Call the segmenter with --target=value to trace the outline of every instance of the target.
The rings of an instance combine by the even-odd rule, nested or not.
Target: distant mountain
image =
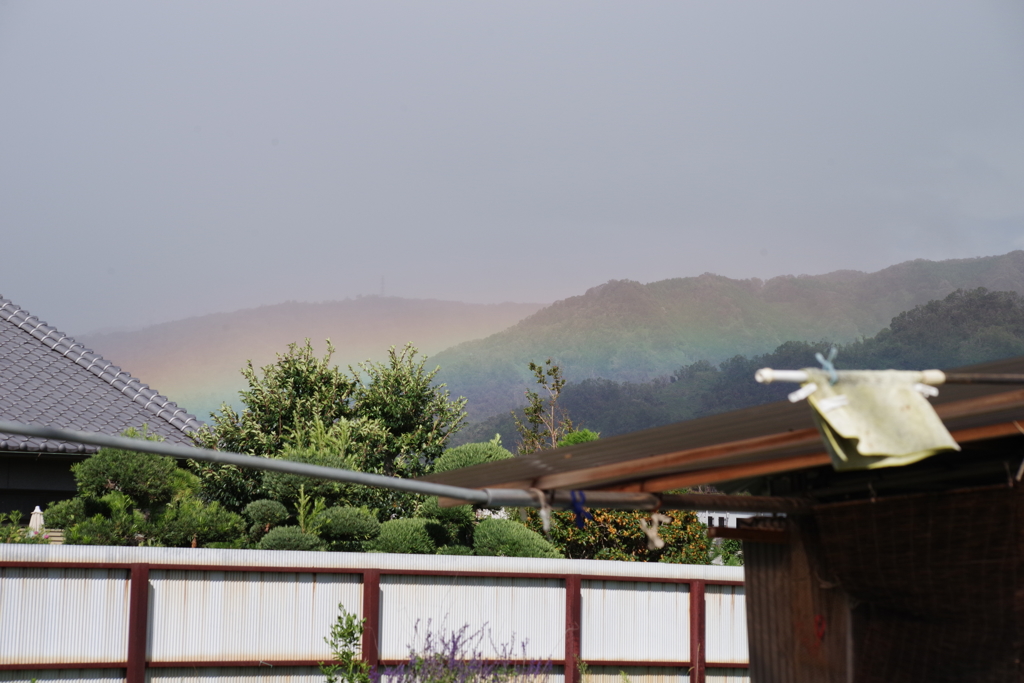
[[[767,353],[789,340],[827,340],[843,343],[875,335],[898,314],[962,288],[1024,293],[1024,250],[999,256],[934,262],[923,260],[908,261],[873,273],[841,271],[815,276],[784,276],[767,280],[736,280],[712,274],[642,284],[631,281],[612,281],[542,309],[510,328],[481,340],[462,343],[431,358],[443,368],[439,376],[456,395],[468,396],[471,419],[482,419],[521,404],[530,379],[526,364],[553,357],[572,382],[595,378],[642,383],[703,359],[715,364],[739,354],[750,356]]]
[[[795,386],[780,381],[766,386],[753,381],[758,368],[795,369],[808,366],[818,367],[815,352],[828,353],[830,342],[786,341],[771,353],[752,357],[735,356],[716,366],[703,360],[676,370],[671,376],[642,383],[595,378],[565,385],[558,404],[575,422],[606,437],[782,400]],[[1013,292],[997,292],[981,289],[955,291],[942,300],[936,300],[899,314],[875,336],[838,346],[836,364],[839,369],[949,369],[1024,355],[1024,296]],[[453,445],[490,440],[499,432],[506,447],[514,450],[519,441],[511,412],[504,411],[486,419],[475,421],[456,434]]]
[[[259,367],[268,364],[291,343],[310,338],[318,350],[324,351],[324,340],[329,338],[338,350],[334,359],[341,367],[368,359],[383,360],[390,345],[400,346],[411,341],[423,354],[432,355],[445,348],[468,339],[481,338],[508,327],[542,308],[543,304],[505,303],[489,305],[370,296],[326,303],[287,303],[186,319],[134,330],[88,335],[78,339],[205,420],[222,402],[237,403],[237,392],[245,386],[239,371],[249,358]]]

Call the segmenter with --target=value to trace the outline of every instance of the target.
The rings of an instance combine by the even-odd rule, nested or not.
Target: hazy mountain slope
[[[541,308],[542,304],[507,303],[488,305],[371,296],[355,299],[321,303],[286,303],[180,320],[133,331],[92,335],[78,339],[204,419],[224,401],[234,402],[244,383],[238,370],[251,358],[258,367],[269,363],[292,342],[300,342],[307,337],[323,352],[325,339],[331,339],[337,350],[334,360],[343,367],[369,358],[381,360],[390,346],[411,342],[428,355],[465,340],[483,337],[506,328]]]
[[[565,385],[558,404],[580,426],[611,436],[785,399],[795,386],[781,382],[763,386],[754,381],[755,370],[764,367],[782,368],[817,367],[815,352],[827,352],[829,343],[788,341],[770,353],[751,357],[734,356],[717,367],[703,360],[676,370],[670,377],[642,383],[595,379]],[[892,369],[954,368],[1024,355],[1024,297],[1016,293],[980,290],[961,290],[898,315],[875,336],[839,346],[836,362],[840,369]],[[513,449],[518,439],[511,413],[507,410],[470,425],[455,436],[455,444],[484,441],[500,433],[506,446]]]
[[[897,314],[961,288],[978,288],[1024,293],[1024,250],[999,256],[938,262],[919,260],[899,264],[874,273],[840,271],[818,276],[786,276],[767,280],[735,280],[711,274],[644,284],[630,281],[612,281],[546,307],[507,330],[481,340],[463,343],[433,357],[442,367],[441,377],[455,393],[470,397],[469,410],[474,418],[492,415],[520,403],[528,380],[527,362],[554,358],[574,382],[598,377],[623,381],[642,381],[668,374],[681,366],[700,360],[718,362],[736,355],[764,354],[789,339],[848,341],[876,334]]]

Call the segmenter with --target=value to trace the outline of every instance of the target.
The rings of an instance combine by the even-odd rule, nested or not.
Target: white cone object
[[[44,518],[43,513],[39,506],[36,506],[31,515],[28,527],[30,531],[36,534],[42,533],[44,529]]]

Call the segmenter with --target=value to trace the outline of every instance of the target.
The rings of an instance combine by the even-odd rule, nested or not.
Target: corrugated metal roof
[[[150,430],[173,442],[191,444],[188,434],[203,425],[197,418],[109,361],[6,299],[0,296],[0,416],[7,420],[32,424],[40,424],[116,435],[128,427],[149,426]],[[0,434],[0,451],[54,452],[84,454],[96,452],[96,447],[12,435]]]
[[[705,470],[726,465],[740,459],[749,463],[794,461],[789,469],[825,465],[829,462],[807,406],[784,401],[664,426],[586,443],[427,476],[424,480],[470,488],[502,486],[521,488],[611,488],[624,487],[628,490],[647,490],[642,483],[680,472]],[[1024,402],[1024,392],[1007,392],[1004,385],[951,385],[942,386],[940,395],[932,400],[951,431],[976,428],[1019,418],[1020,403]],[[1024,373],[1023,356],[964,368],[958,370],[982,373]],[[1017,403],[988,406],[989,399],[997,395],[1011,398],[1019,394]],[[942,409],[977,398],[972,411]],[[710,483],[729,480],[721,477],[693,483]]]
[[[647,578],[688,579],[727,581],[743,581],[743,568],[709,565],[692,565],[594,560],[388,554],[382,553],[346,553],[283,551],[62,545],[0,544],[0,561],[35,562],[59,562],[134,563],[194,565],[226,565],[242,567],[281,567],[336,568],[455,572],[459,571],[561,574]]]

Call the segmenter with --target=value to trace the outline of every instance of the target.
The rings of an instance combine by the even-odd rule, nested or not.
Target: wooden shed
[[[709,483],[725,493],[790,503],[793,512],[757,518],[734,530],[715,529],[715,534],[744,540],[751,679],[758,683],[801,681],[867,682],[1024,680],[1024,575],[1021,571],[1024,458],[1024,388],[977,384],[944,386],[932,403],[962,451],[937,455],[904,467],[845,472],[834,471],[806,404],[776,403],[433,476],[434,481],[475,488],[513,487],[552,490],[659,492]],[[974,373],[1024,373],[1024,357],[971,367]]]

